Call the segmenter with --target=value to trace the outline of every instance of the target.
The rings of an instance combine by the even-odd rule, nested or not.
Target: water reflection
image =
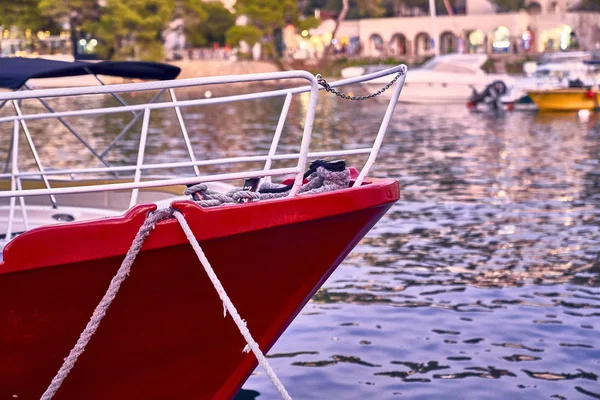
[[[332,398],[352,399],[403,397],[414,399],[550,398],[565,399],[600,398],[600,346],[597,333],[600,321],[600,124],[595,117],[584,123],[572,115],[516,113],[499,116],[469,113],[462,107],[398,107],[373,175],[399,178],[404,196],[365,238],[327,282],[270,352],[270,362],[295,399]],[[217,105],[184,110],[196,158],[203,159],[267,152],[284,99]],[[370,145],[384,111],[381,102],[348,103],[323,95],[315,124],[313,151]],[[52,166],[69,166],[95,161],[77,141],[47,126],[36,126],[36,146]],[[174,115],[153,112],[147,161],[185,160],[187,156]],[[298,151],[307,99],[299,97],[293,101],[279,151]],[[105,148],[131,118],[123,115],[85,123],[86,138]],[[119,147],[108,153],[107,159],[114,164],[133,163],[141,128],[138,124]],[[276,398],[276,393],[262,371],[258,369],[245,385],[247,398]],[[182,91],[178,96],[182,100],[203,96],[196,91]],[[8,151],[9,137],[0,134],[0,151]],[[348,160],[356,165],[365,160],[362,156]],[[182,169],[175,172],[188,175],[192,169]],[[22,168],[34,166],[24,158]]]
[[[277,362],[282,377],[297,398],[318,398],[321,390],[339,398],[386,398],[401,394],[412,399],[451,398],[598,398],[600,359],[596,331],[600,318],[600,219],[600,128],[596,122],[582,124],[575,118],[546,116],[542,121],[537,114],[514,114],[498,117],[469,114],[460,108],[451,109],[415,107],[398,110],[391,135],[387,137],[374,174],[399,178],[404,197],[356,248],[272,351],[309,349],[319,352],[319,356],[303,356],[304,361]],[[377,120],[372,107],[366,106],[351,119],[350,133],[370,130]],[[335,354],[350,354],[382,367],[341,366],[332,360]],[[260,376],[253,376],[246,386],[260,389],[266,399],[274,393]],[[321,365],[311,374],[293,366]],[[345,137],[332,129],[328,137]],[[449,383],[460,379],[460,388]]]

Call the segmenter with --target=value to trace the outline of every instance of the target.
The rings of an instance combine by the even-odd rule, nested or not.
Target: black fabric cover
[[[151,80],[168,80],[176,78],[180,72],[180,68],[166,64],[150,62],[126,61],[104,61],[95,63],[78,61],[70,62],[51,60],[39,58],[25,58],[16,57],[12,58],[0,58],[0,88],[17,90],[31,78],[48,78],[65,77],[91,74]]]

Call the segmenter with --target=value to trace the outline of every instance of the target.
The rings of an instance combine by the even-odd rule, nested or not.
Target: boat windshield
[[[561,79],[565,76],[567,72],[565,71],[546,69],[538,69],[533,75],[534,77],[539,78],[554,78]]]
[[[483,72],[480,68],[481,63],[477,60],[471,59],[462,59],[446,58],[442,57],[438,58],[436,57],[423,64],[419,69],[424,70],[440,72],[446,72],[464,74],[470,74]]]
[[[562,79],[565,77],[579,76],[586,77],[594,74],[593,68],[583,63],[550,63],[539,66],[533,75],[535,78],[545,78]]]

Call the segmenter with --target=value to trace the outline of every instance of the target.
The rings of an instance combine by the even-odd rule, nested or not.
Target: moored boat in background
[[[540,110],[567,111],[592,110],[600,110],[600,76],[600,60],[593,59],[584,61],[585,69],[576,74],[569,79],[568,84],[560,87],[538,90],[532,90],[528,91],[528,95]]]
[[[564,88],[591,86],[600,80],[600,72],[597,66],[597,62],[593,60],[575,60],[567,59],[563,61],[558,60],[540,64],[529,76],[515,80],[511,86],[509,86],[506,94],[502,96],[501,100],[504,105],[511,105],[517,108],[524,109],[536,108],[534,102],[528,94],[529,91],[545,91]]]
[[[506,74],[488,74],[481,68],[488,59],[487,55],[481,54],[449,54],[447,55],[437,56],[426,62],[421,66],[412,70],[407,77],[403,93],[399,100],[400,102],[422,104],[466,104],[470,99],[474,91],[484,91],[492,82],[500,81],[509,86],[515,79]],[[385,79],[376,79],[364,83],[371,91],[385,84]]]
[[[559,111],[599,110],[600,110],[600,92],[591,88],[568,88],[564,89],[558,89],[534,91],[527,92],[540,111],[548,110]]]

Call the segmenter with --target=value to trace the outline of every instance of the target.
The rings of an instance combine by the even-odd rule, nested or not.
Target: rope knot
[[[233,193],[232,197],[234,201],[239,202],[244,202],[250,200],[259,200],[260,198],[260,193],[251,191],[243,190]]]
[[[202,183],[198,184],[197,184],[189,186],[184,192],[185,195],[191,195],[194,199],[198,200],[206,199],[206,193],[208,189],[207,185]],[[201,195],[199,199],[197,198],[196,194],[197,194]]]

